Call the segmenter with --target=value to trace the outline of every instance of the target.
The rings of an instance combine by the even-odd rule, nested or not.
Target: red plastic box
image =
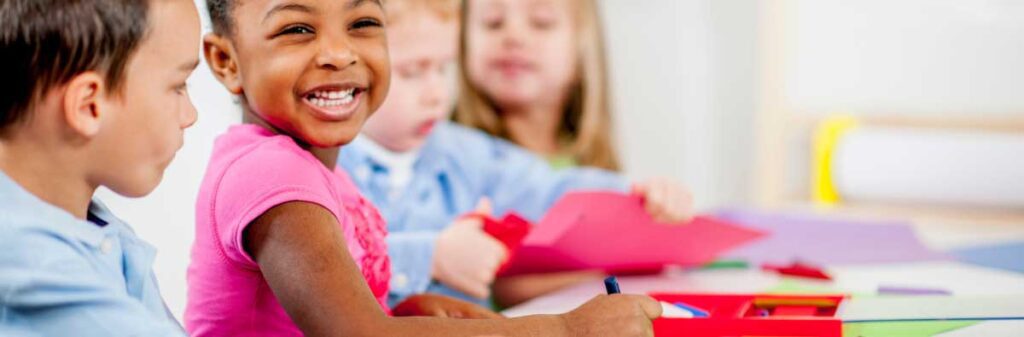
[[[708,313],[708,317],[682,318],[662,318],[654,321],[655,335],[659,337],[686,336],[691,337],[747,336],[774,337],[810,337],[842,337],[842,322],[835,314],[845,297],[841,295],[730,295],[652,293],[651,296],[660,301],[670,303],[680,302],[692,307],[700,308]]]

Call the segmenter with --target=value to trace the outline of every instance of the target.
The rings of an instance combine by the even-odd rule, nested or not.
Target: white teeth
[[[355,89],[352,88],[347,90],[341,91],[315,91],[312,95],[318,98],[329,99],[341,99],[347,96],[350,96],[354,94]]]
[[[307,100],[314,105],[321,107],[331,107],[349,104],[354,100],[354,94],[355,88],[342,91],[319,91],[313,92],[311,96]]]

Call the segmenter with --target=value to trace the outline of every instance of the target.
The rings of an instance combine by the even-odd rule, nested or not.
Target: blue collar
[[[415,172],[432,171],[436,171],[439,165],[443,160],[445,152],[441,150],[443,133],[449,122],[440,122],[430,135],[419,150],[418,156],[413,167]],[[348,169],[353,170],[350,174],[357,174],[358,170],[390,169],[387,165],[376,160],[364,149],[356,141],[352,144],[342,147],[339,156],[339,161],[345,167],[344,163],[348,164]],[[366,137],[362,135],[358,137]]]
[[[2,171],[0,172],[0,210],[14,214],[32,212],[27,216],[38,220],[38,225],[43,226],[75,238],[91,247],[99,247],[107,234],[113,232],[131,231],[121,220],[113,216],[107,207],[96,199],[91,200],[88,211],[89,215],[108,224],[101,227],[89,221],[77,218],[68,212],[40,199],[26,190]]]

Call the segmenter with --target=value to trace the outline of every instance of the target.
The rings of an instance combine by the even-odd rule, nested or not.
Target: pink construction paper
[[[723,252],[761,237],[764,231],[737,226],[713,217],[701,216],[686,224],[657,223],[646,211],[641,197],[611,192],[575,192],[567,195],[555,204],[524,240],[523,245],[512,254],[512,259],[501,274],[505,275],[573,270],[598,269],[610,272],[631,272],[657,270],[667,265],[696,266],[711,262]]]

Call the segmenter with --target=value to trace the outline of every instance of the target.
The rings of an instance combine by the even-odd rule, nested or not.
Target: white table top
[[[834,266],[824,268],[834,278],[833,282],[785,277],[755,269],[667,270],[660,275],[618,277],[623,293],[677,292],[696,293],[751,293],[778,292],[783,289],[817,292],[837,292],[855,294],[875,294],[880,286],[937,289],[949,291],[955,296],[1009,295],[1024,296],[1024,274],[950,261]],[[914,221],[914,227],[925,244],[939,250],[1024,238],[1024,225],[988,224],[964,222],[945,222],[932,220],[926,222]],[[503,314],[512,317],[534,314],[554,314],[567,312],[605,291],[603,282],[593,281],[564,289],[532,300],[506,310]],[[972,326],[986,332],[986,336],[1017,336],[1021,333],[1014,328],[1021,324],[993,321]]]
[[[788,288],[822,289],[818,292],[837,292],[857,294],[874,294],[880,286],[913,287],[948,290],[955,296],[994,295],[1024,295],[1024,274],[954,262],[925,262],[882,265],[834,267],[826,269],[835,280],[831,282],[796,278],[784,278],[772,273],[749,269],[745,270],[729,269],[687,271],[669,270],[659,275],[618,277],[623,293],[675,292],[698,293],[760,293],[768,291],[778,291],[783,284]],[[506,310],[503,314],[512,317],[534,314],[554,314],[567,312],[585,302],[594,296],[605,292],[603,282],[596,281],[585,283],[542,296]]]

